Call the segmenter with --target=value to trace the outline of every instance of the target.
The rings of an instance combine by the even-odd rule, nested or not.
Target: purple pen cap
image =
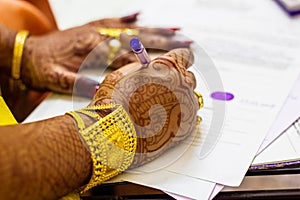
[[[135,38],[132,38],[130,42],[130,45],[132,49],[134,52],[135,53],[141,53],[144,48],[142,44],[139,39]]]
[[[132,38],[130,42],[130,47],[131,45],[132,50],[135,54],[137,58],[140,62],[140,63],[144,65],[148,64],[151,60],[144,47],[140,41],[140,40],[136,38]]]

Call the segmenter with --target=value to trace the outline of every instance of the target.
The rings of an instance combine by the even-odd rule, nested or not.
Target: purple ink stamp
[[[211,95],[212,98],[216,100],[229,101],[233,99],[234,97],[234,95],[230,93],[226,92],[222,92],[218,91],[217,92],[213,92]]]

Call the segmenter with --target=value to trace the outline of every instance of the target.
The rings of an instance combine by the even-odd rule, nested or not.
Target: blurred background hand
[[[119,58],[111,62],[113,63],[108,63],[108,56],[110,52],[109,42],[113,39],[111,36],[99,33],[98,28],[130,28],[138,31],[137,37],[142,41],[145,47],[150,47],[155,49],[170,50],[179,47],[188,47],[191,41],[178,41],[174,39],[176,28],[151,28],[139,27],[135,25],[138,13],[120,18],[110,18],[91,22],[84,25],[61,31],[53,31],[43,35],[31,35],[26,41],[24,50],[21,77],[23,82],[28,86],[39,89],[46,89],[58,92],[71,94],[73,92],[77,95],[92,96],[97,82],[86,78],[76,74],[80,67],[83,61],[87,56],[97,45],[101,44],[101,48],[98,48],[95,57],[87,62],[84,67],[107,67],[108,64],[111,67],[118,68],[126,64],[137,61],[133,54],[129,53],[129,41],[132,36],[123,33],[118,38],[121,45],[115,56]],[[73,90],[74,82],[79,79],[86,88],[79,93],[76,89]]]

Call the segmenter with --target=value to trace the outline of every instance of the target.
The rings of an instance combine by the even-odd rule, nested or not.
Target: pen
[[[135,55],[142,65],[144,65],[148,64],[151,60],[146,50],[140,40],[136,38],[132,38],[130,41],[130,46]],[[98,83],[97,85],[93,87],[93,96],[96,93],[100,86]]]
[[[150,58],[143,45],[140,41],[140,40],[136,38],[132,38],[130,42],[130,45],[137,58],[140,62],[141,64],[145,65],[149,63],[151,61]]]

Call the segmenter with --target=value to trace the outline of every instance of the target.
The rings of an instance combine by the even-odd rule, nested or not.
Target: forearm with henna
[[[0,180],[1,184],[0,191],[0,199],[31,199],[57,199],[82,186],[88,182],[92,169],[92,165],[90,155],[83,144],[78,134],[74,119],[68,115],[64,115],[46,120],[27,124],[0,127],[0,144],[1,148],[0,155]]]

